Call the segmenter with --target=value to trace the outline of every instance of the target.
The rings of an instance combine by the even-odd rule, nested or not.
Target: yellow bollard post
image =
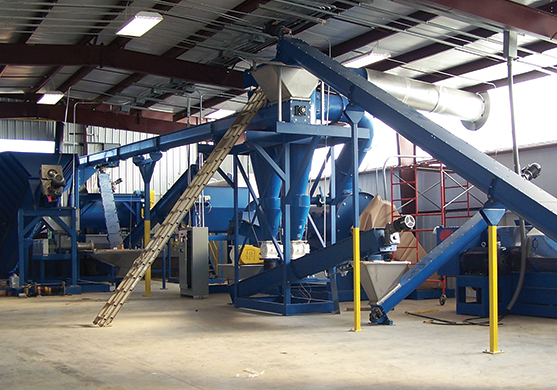
[[[353,282],[354,288],[353,292],[354,298],[354,328],[350,331],[356,332],[360,332],[364,330],[361,327],[361,310],[360,277],[360,228],[352,228],[353,240]]]
[[[151,267],[149,267],[146,272],[145,275],[145,296],[150,298],[151,294]],[[150,240],[151,221],[149,220],[144,220],[144,247],[146,247]]]
[[[493,354],[504,353],[498,349],[498,287],[497,264],[497,253],[498,249],[497,242],[497,226],[489,225],[488,228],[488,241],[489,263],[489,308],[490,340],[490,349],[483,352],[486,353]]]

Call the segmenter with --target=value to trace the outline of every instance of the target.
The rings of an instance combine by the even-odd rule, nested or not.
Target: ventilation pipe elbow
[[[458,118],[468,130],[477,130],[483,126],[488,119],[490,108],[490,102],[488,93],[478,94],[428,83],[368,69],[352,69],[357,73],[364,77],[370,82],[416,110],[424,111],[448,115]]]

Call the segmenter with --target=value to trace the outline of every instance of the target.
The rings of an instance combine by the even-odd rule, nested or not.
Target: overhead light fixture
[[[236,112],[234,110],[224,109],[219,109],[205,116],[206,119],[218,120],[233,114]]]
[[[158,12],[141,11],[136,14],[132,20],[131,20],[119,30],[116,34],[125,36],[138,37],[142,36],[156,25],[162,21],[163,18]]]
[[[64,95],[63,93],[59,92],[53,92],[49,93],[45,93],[37,102],[37,104],[42,104],[53,105],[57,103]]]
[[[345,67],[354,68],[360,68],[388,58],[392,55],[388,52],[379,50],[374,50],[366,54],[361,55],[346,61],[342,63]]]

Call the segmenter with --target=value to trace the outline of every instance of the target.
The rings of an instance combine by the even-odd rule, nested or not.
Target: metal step
[[[102,327],[110,325],[113,320],[129,297],[138,283],[155,260],[195,201],[239,138],[248,127],[249,123],[265,102],[266,97],[262,90],[258,88],[238,115],[229,129],[221,139],[198,173],[176,203],[156,233],[141,254],[135,261],[132,267],[92,323]]]

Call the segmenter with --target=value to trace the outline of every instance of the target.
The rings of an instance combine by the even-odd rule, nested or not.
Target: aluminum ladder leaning
[[[202,191],[237,141],[247,128],[250,122],[265,102],[266,97],[261,88],[257,88],[231,126],[216,146],[200,170],[186,189],[162,223],[160,227],[142,253],[134,262],[129,271],[110,297],[93,322],[100,327],[109,326],[125,303],[141,279],[157,257],[198,197]]]

